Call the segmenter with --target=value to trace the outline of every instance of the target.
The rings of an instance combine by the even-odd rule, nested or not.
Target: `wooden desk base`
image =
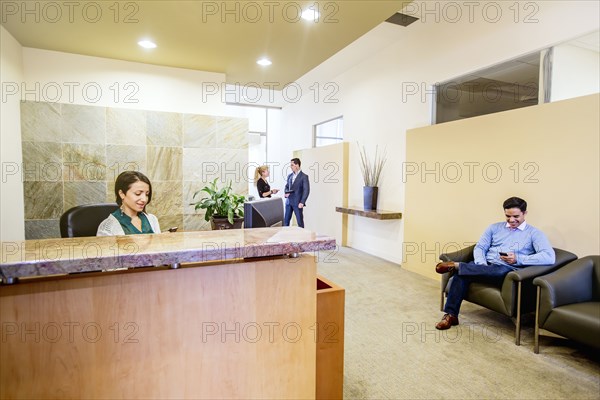
[[[322,276],[317,275],[317,320],[318,330],[316,363],[317,361],[316,394],[316,400],[324,399],[343,399],[344,344],[345,289],[328,280]]]
[[[316,317],[316,300],[315,291],[316,269],[314,257],[304,255],[295,259],[283,258],[261,259],[183,268],[175,270],[161,268],[85,275],[76,278],[36,281],[0,287],[0,318],[2,326],[0,349],[0,398],[73,399],[105,398],[116,399],[155,398],[248,398],[307,399],[315,397],[316,351],[314,324]]]

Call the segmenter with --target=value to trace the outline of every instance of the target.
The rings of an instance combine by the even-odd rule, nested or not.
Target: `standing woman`
[[[264,165],[257,168],[256,169],[254,178],[258,193],[260,198],[270,198],[272,194],[276,194],[280,191],[277,189],[271,189],[269,183],[266,181],[269,176],[269,171],[268,166]]]
[[[152,195],[152,187],[148,178],[142,173],[135,171],[125,171],[118,176],[115,182],[115,191],[116,201],[120,208],[115,211],[98,226],[97,236],[109,236],[135,234],[140,234],[161,233],[157,217],[152,214],[145,213],[145,206],[150,203]]]

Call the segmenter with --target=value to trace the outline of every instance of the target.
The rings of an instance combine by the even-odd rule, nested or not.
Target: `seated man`
[[[548,240],[541,231],[526,223],[527,204],[525,200],[517,197],[511,197],[503,203],[506,221],[490,225],[483,234],[474,249],[474,262],[465,263],[449,262],[441,262],[436,265],[436,272],[442,274],[448,272],[454,273],[447,297],[444,309],[445,314],[440,322],[436,324],[436,329],[443,330],[459,324],[458,316],[461,304],[472,281],[487,279],[497,279],[502,280],[509,272],[523,267],[535,265],[552,265],[555,261],[555,253]]]

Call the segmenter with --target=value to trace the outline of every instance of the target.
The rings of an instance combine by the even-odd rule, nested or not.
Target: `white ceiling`
[[[592,33],[573,40],[569,42],[571,44],[575,46],[583,48],[597,52],[600,52],[600,31],[596,31]]]
[[[315,1],[183,1],[176,0],[130,1],[78,1],[74,2],[14,1],[0,0],[2,13],[1,23],[23,46],[28,47],[213,72],[225,73],[227,83],[276,83],[275,87],[280,87],[297,79],[384,21],[407,4],[407,0]],[[299,18],[298,12],[311,6],[322,13],[317,21],[306,21]],[[159,45],[155,50],[144,50],[136,44],[143,38],[150,38]],[[269,57],[274,65],[262,67],[255,63],[261,57]],[[396,29],[407,29],[396,25]]]

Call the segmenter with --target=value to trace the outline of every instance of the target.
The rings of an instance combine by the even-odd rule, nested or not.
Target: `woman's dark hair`
[[[504,201],[503,205],[503,209],[520,208],[521,212],[525,212],[527,209],[527,202],[524,200],[518,197],[512,197]]]
[[[124,171],[116,177],[115,186],[115,190],[116,202],[120,207],[122,204],[122,200],[119,195],[119,191],[122,191],[125,195],[134,182],[141,181],[149,185],[149,189],[148,200],[146,205],[151,202],[152,194],[152,186],[149,179],[145,175],[140,172],[134,171]]]

